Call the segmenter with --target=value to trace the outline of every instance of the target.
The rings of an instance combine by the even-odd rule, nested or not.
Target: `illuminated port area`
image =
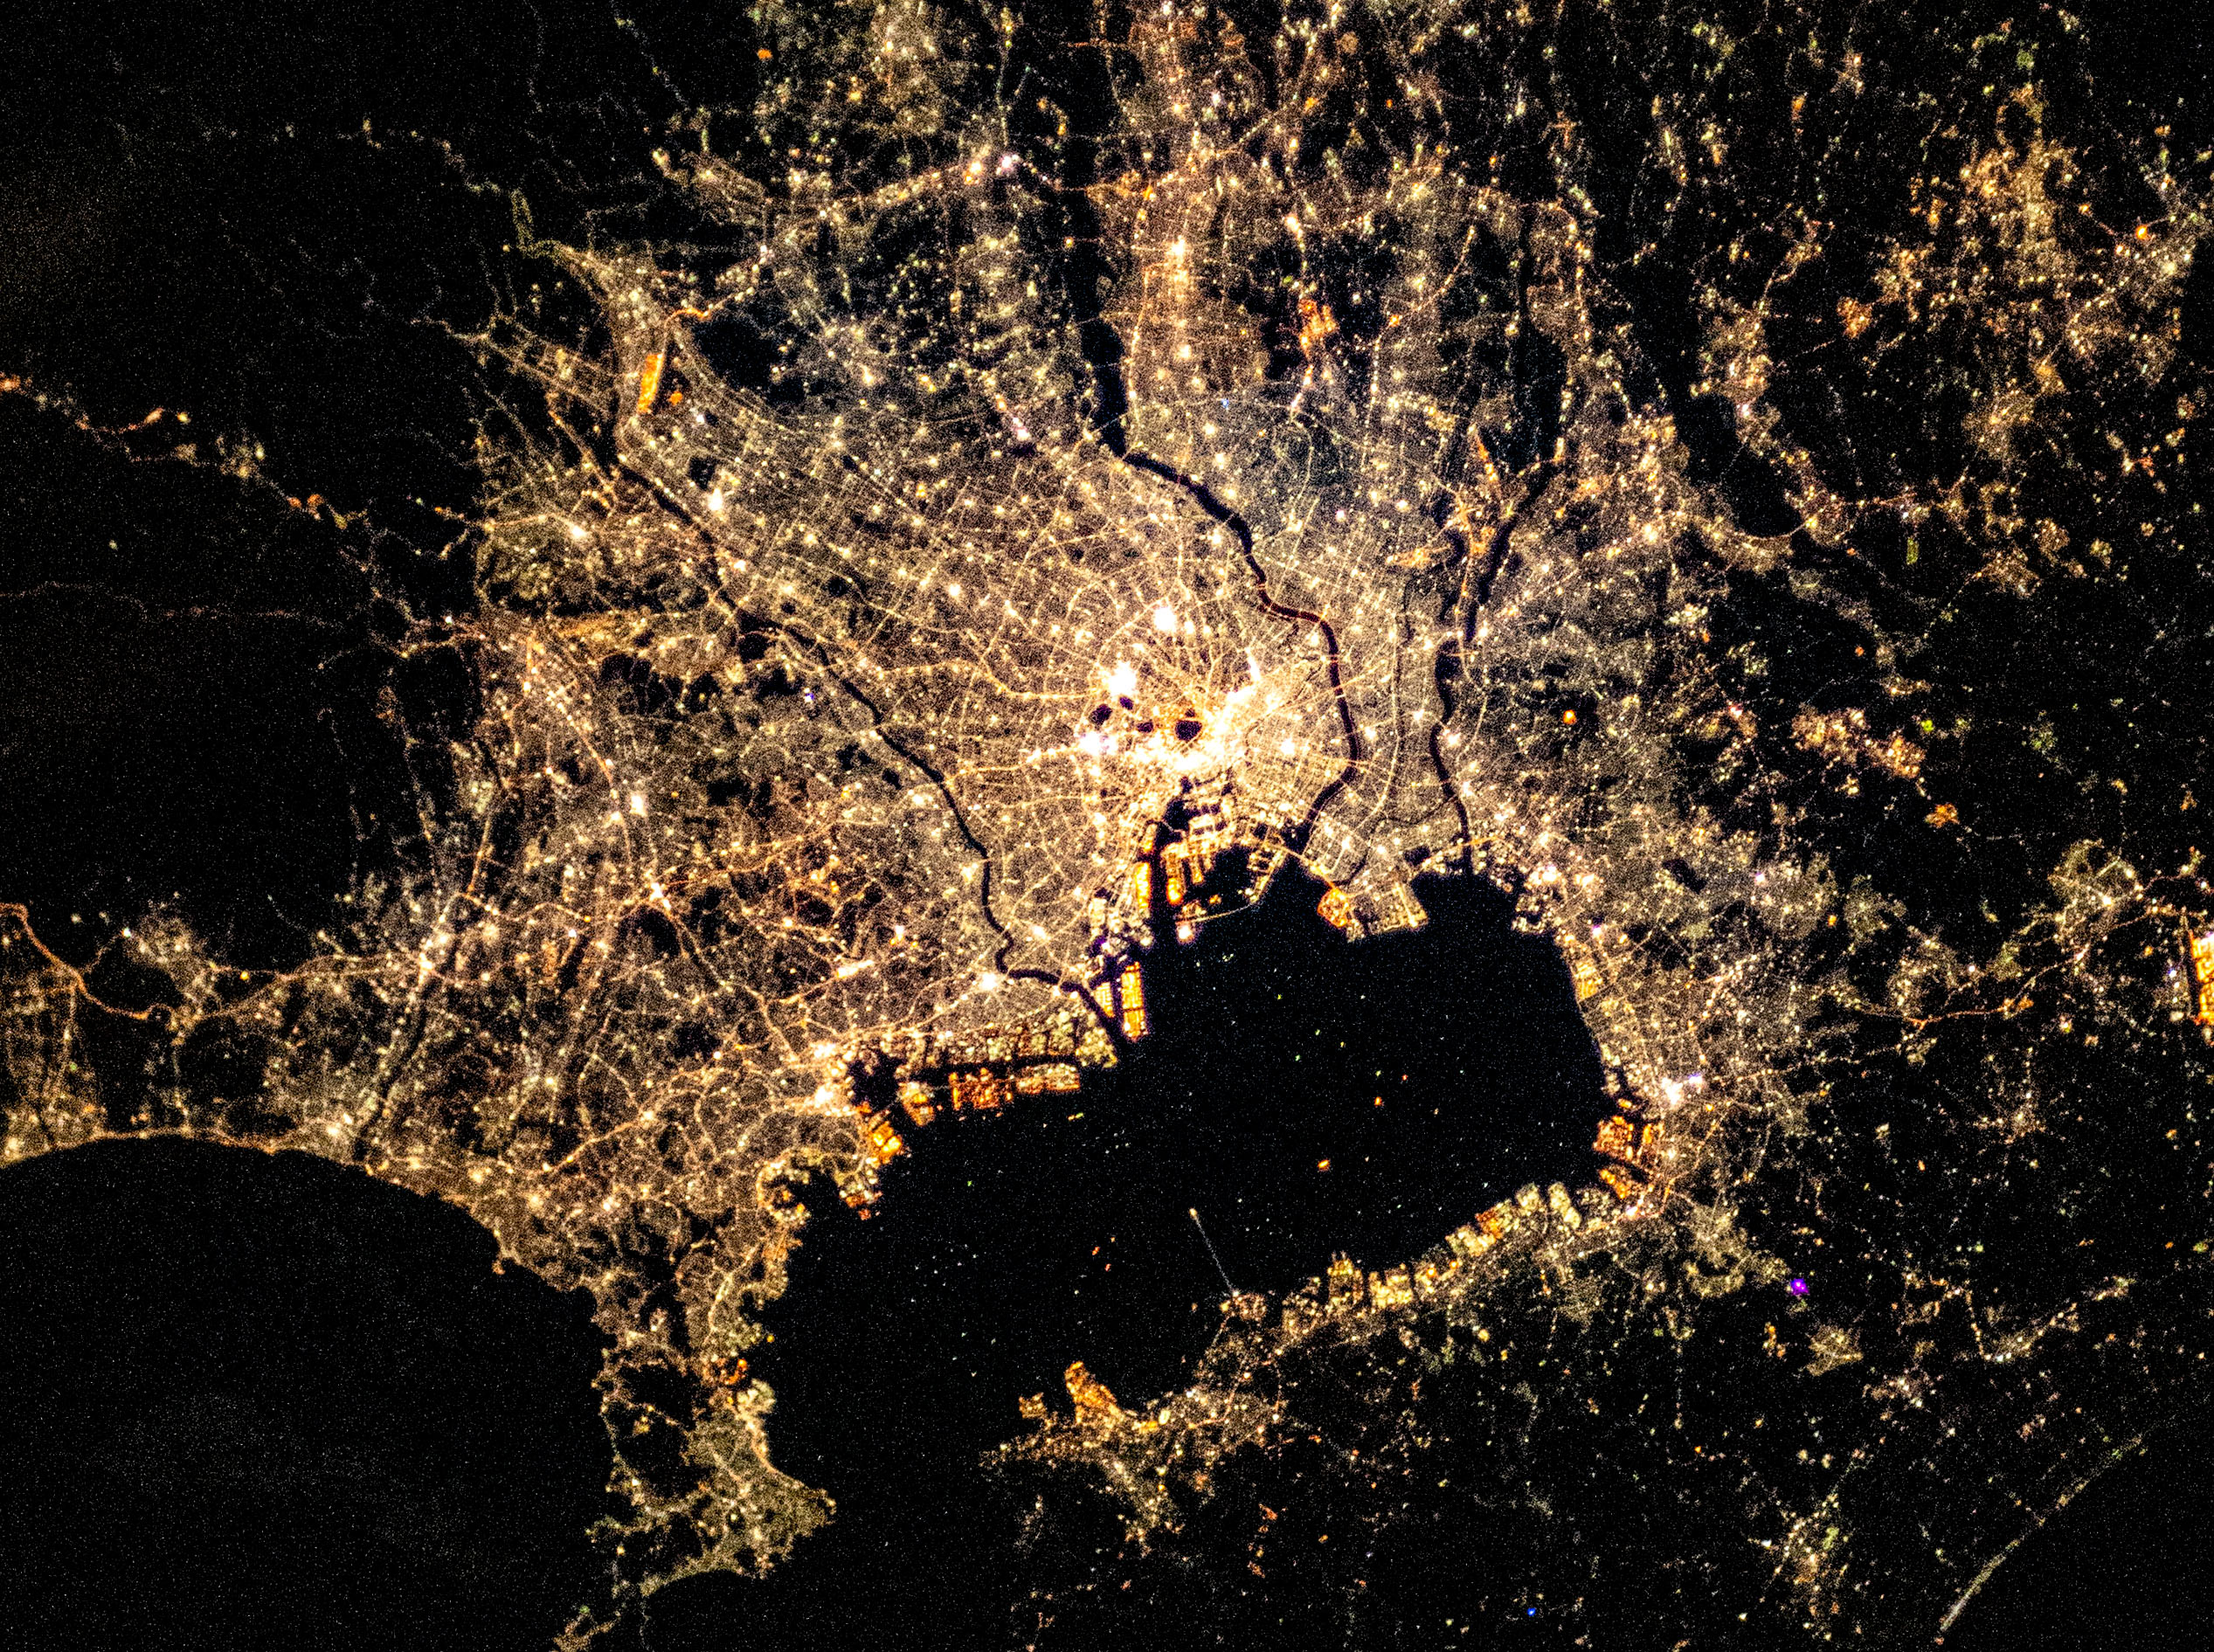
[[[1509,897],[1476,878],[1425,877],[1412,886],[1428,921],[1353,938],[1337,893],[1285,859],[1257,905],[1242,909],[1254,867],[1242,853],[1151,884],[1152,916],[1207,913],[1184,944],[1161,922],[1100,1002],[1124,1022],[1143,992],[1145,1036],[1124,1039],[1110,1066],[1077,1068],[1047,1033],[990,1061],[864,1075],[855,1085],[876,1142],[876,1197],[850,1205],[824,1184],[800,1190],[812,1213],[756,1368],[778,1394],[767,1429],[778,1464],[837,1497],[841,1517],[745,1597],[777,1628],[877,1620],[896,1594],[951,1637],[989,1630],[962,1614],[1021,1595],[976,1568],[1019,1566],[1019,1483],[978,1463],[1048,1414],[1095,1428],[1179,1384],[1221,1324],[1228,1289],[1309,1300],[1304,1285],[1386,1310],[1417,1290],[1414,1274],[1449,1234],[1480,1249],[1549,1183],[1588,1189],[1606,1165],[1594,1137],[1629,1158],[1636,1130],[1609,1102],[1569,969],[1548,943],[1513,927]],[[916,1531],[962,1534],[958,1541],[917,1543]],[[1118,1541],[1120,1526],[1104,1511],[1101,1541]]]

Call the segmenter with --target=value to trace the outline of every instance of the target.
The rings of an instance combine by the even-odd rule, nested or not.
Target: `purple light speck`
[[[1803,1297],[1808,1294],[1809,1287],[1807,1281],[1802,1277],[1794,1277],[1788,1282],[1788,1290],[1795,1297]]]

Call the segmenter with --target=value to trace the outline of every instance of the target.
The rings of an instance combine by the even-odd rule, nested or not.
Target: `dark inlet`
[[[1513,930],[1508,897],[1479,879],[1427,879],[1416,888],[1431,916],[1426,929],[1350,943],[1316,913],[1323,886],[1291,867],[1258,906],[1204,925],[1188,947],[1163,938],[1144,962],[1152,1031],[1117,1070],[1089,1076],[1081,1095],[1021,1098],[1005,1112],[902,1127],[911,1151],[889,1166],[872,1219],[861,1220],[821,1185],[759,1368],[778,1396],[769,1429],[777,1462],[836,1496],[841,1517],[763,1584],[681,1586],[657,1600],[657,1621],[676,1645],[683,1622],[737,1610],[771,1640],[778,1629],[937,1646],[996,1633],[995,1615],[1021,1596],[1017,1525],[1039,1520],[979,1459],[1022,1430],[1017,1399],[1039,1393],[1066,1408],[1062,1372],[1077,1358],[1129,1402],[1174,1387],[1218,1327],[1224,1283],[1187,1212],[1197,1208],[1235,1287],[1279,1293],[1322,1271],[1338,1249],[1375,1267],[1413,1257],[1525,1181],[1590,1180],[1595,1122],[1611,1109],[1565,966],[1548,943]],[[1057,1531],[1055,1547],[1117,1542],[1111,1521],[1097,1532]],[[745,1597],[709,1607],[724,1586]]]
[[[563,1296],[521,1268],[494,1273],[495,1241],[460,1212],[324,1161],[172,1140],[102,1142],[0,1171],[0,1387],[9,1395],[9,1444],[0,1503],[0,1612],[11,1648],[455,1648],[457,1652],[542,1652],[596,1581],[585,1532],[602,1505],[611,1455],[592,1386],[601,1351],[585,1298]]]

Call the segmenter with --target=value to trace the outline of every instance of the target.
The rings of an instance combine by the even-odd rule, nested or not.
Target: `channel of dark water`
[[[1526,1180],[1588,1179],[1595,1122],[1608,1110],[1599,1062],[1559,955],[1546,942],[1513,930],[1508,897],[1477,878],[1432,878],[1415,886],[1431,916],[1425,929],[1350,943],[1315,912],[1323,885],[1289,867],[1259,905],[1207,924],[1193,944],[1157,944],[1144,963],[1153,1028],[1117,1068],[1088,1076],[1079,1096],[1027,1098],[998,1116],[950,1117],[905,1132],[911,1151],[887,1168],[881,1202],[864,1221],[820,1185],[758,1369],[778,1395],[769,1434],[778,1463],[837,1497],[841,1517],[769,1579],[743,1591],[760,1629],[910,1625],[919,1644],[981,1632],[1018,1582],[1011,1554],[1021,1514],[978,1463],[1022,1428],[1016,1400],[1038,1392],[1062,1400],[1062,1372],[1078,1358],[1126,1400],[1173,1389],[1217,1330],[1225,1282],[1188,1213],[1197,1208],[1235,1285],[1278,1293],[1323,1270],[1335,1249],[1376,1267],[1414,1255]]]

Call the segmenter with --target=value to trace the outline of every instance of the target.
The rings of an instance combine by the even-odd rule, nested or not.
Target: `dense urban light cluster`
[[[1432,1433],[1484,1437],[1532,1520],[1553,1469],[1504,1441],[1612,1418],[1678,1468],[1623,1483],[1625,1527],[1672,1518],[1732,1453],[1742,1603],[1830,1633],[1878,1632],[1961,1596],[2021,1520],[2065,1494],[2116,1415],[2202,1389],[2204,1210],[2162,1206],[2147,1261],[1988,1283],[1939,1236],[2045,1147],[2058,1165],[2100,1069],[2199,1072],[2214,1004],[2209,896],[2196,853],[2086,825],[2037,838],[1974,811],[1961,751],[2039,713],[1960,686],[1935,616],[1997,601],[2034,610],[2188,557],[2197,516],[2175,474],[2201,403],[2176,354],[2177,295],[2205,230],[2204,166],[2136,155],[2145,222],[2107,223],[2012,53],[1975,40],[1947,152],[1845,251],[1823,145],[1851,152],[1865,69],[1849,41],[1799,31],[1778,104],[1807,159],[1789,210],[1699,254],[1680,360],[1638,319],[1630,280],[1717,211],[1733,109],[1684,77],[1653,105],[1647,192],[1626,207],[1608,140],[1537,109],[1542,29],[1510,6],[1287,7],[1273,38],[1176,0],[1100,47],[1096,110],[1012,69],[1014,44],[919,4],[764,9],[760,107],[671,138],[656,185],[689,227],[552,245],[516,204],[516,252],[592,299],[597,328],[565,335],[522,309],[466,342],[545,401],[488,450],[478,614],[418,619],[401,647],[465,650],[481,699],[474,733],[421,758],[431,853],[415,874],[356,891],[357,923],[295,971],[245,978],[158,916],[129,944],[176,984],[175,1035],[220,1025],[266,1074],[258,1090],[115,1121],[73,1054],[89,990],[17,923],[10,944],[8,1157],[148,1128],[316,1151],[464,1206],[525,1266],[593,1290],[618,1344],[605,1384],[632,1516],[609,1540],[626,1586],[775,1563],[829,1508],[771,1461],[768,1387],[748,1372],[817,1175],[875,1220],[898,1220],[879,1176],[941,1114],[1062,1107],[1147,1033],[1145,964],[1304,864],[1352,946],[1421,925],[1434,880],[1490,878],[1564,959],[1616,1101],[1581,1185],[1530,1185],[1408,1256],[1316,1258],[1311,1287],[1221,1303],[1223,1332],[1183,1391],[1117,1398],[1078,1362],[1061,1399],[1023,1400],[1004,1456],[1099,1477],[1147,1543],[1173,1541],[1228,1464],[1308,1438],[1303,1407],[1359,1350],[1380,1398],[1345,1481],[1417,1477]],[[1946,411],[1945,467],[1866,446],[1831,388]],[[1961,865],[2004,840],[2034,895],[2000,911],[1899,867]],[[1930,1463],[1950,1492],[1913,1504],[1921,1534],[1874,1579],[1856,1543]],[[1683,1375],[1685,1345],[1749,1316],[1748,1379]],[[1448,1420],[1405,1392],[1449,1366],[1482,1389]],[[2113,1303],[2141,1335],[2133,1367],[2092,1346]],[[2198,1116],[2148,1100],[2177,1151],[2198,1152]],[[2058,1230],[2088,1198],[2074,1182],[2035,1195]],[[1712,30],[1680,47],[1724,81],[1730,45]],[[1945,1441],[1973,1389],[1977,1462]],[[2079,793],[2123,785],[2087,754]]]

